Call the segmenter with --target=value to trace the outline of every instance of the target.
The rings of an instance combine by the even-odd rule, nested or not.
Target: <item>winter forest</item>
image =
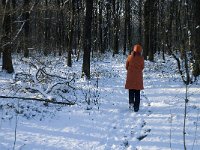
[[[200,145],[200,53],[200,0],[195,0],[0,0],[0,7],[0,118],[0,150],[200,150]],[[137,113],[129,109],[129,94],[125,86],[127,71],[125,67],[127,59],[135,44],[140,44],[142,48],[142,55],[144,59],[144,67],[143,74],[144,90],[140,90],[140,108]]]

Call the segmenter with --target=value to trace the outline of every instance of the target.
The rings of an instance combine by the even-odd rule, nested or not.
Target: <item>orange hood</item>
[[[137,53],[141,53],[142,51],[142,46],[138,44],[136,44],[135,46],[134,44],[133,51]]]

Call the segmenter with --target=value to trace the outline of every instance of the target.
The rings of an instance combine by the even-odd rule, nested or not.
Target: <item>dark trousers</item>
[[[129,104],[133,104],[134,106],[134,108],[136,111],[139,110],[140,102],[140,90],[129,89]]]

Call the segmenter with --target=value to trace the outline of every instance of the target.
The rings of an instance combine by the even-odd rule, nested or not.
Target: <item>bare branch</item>
[[[1,46],[1,48],[2,48],[8,45],[13,44],[18,37],[22,30],[27,20],[24,20],[22,25],[21,26],[19,30],[15,36],[11,41],[12,42],[8,42]],[[34,7],[38,4],[39,0],[37,0],[33,5],[29,11],[29,14],[33,11]],[[4,14],[5,16],[5,11]],[[3,19],[4,21],[4,16]],[[7,4],[7,3],[6,2],[6,4]]]

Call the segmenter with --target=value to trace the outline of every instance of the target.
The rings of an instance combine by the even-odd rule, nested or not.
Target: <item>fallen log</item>
[[[42,102],[55,104],[68,105],[75,105],[75,102],[61,102],[55,101],[48,99],[44,99],[34,98],[22,97],[8,96],[1,96],[0,94],[0,98],[11,99],[18,99],[30,101],[33,100],[34,101],[38,101]]]

